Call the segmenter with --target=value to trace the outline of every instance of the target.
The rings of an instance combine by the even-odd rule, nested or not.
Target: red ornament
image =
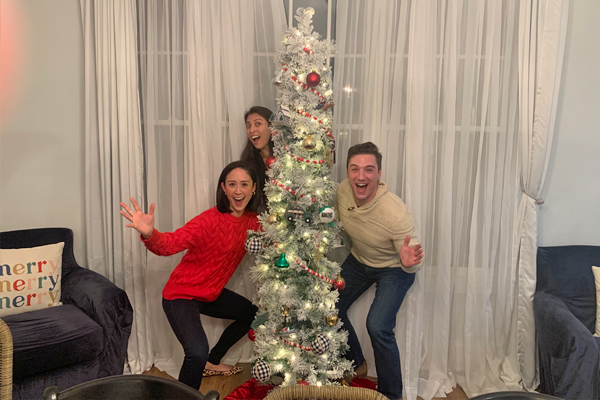
[[[299,378],[298,379],[297,384],[300,385],[305,386],[309,386],[310,384],[306,381]]]
[[[251,329],[252,330],[249,330],[248,334],[248,338],[252,341],[254,342],[256,338],[255,335],[255,331]]]
[[[265,160],[265,164],[269,170],[271,168],[272,164],[275,160],[275,158],[274,156],[270,156]]]
[[[310,48],[307,46],[306,45],[303,49],[306,53],[310,54],[311,52]]]
[[[313,71],[314,72],[309,73],[306,78],[306,84],[310,87],[315,87],[319,85],[321,79],[319,74],[317,72]]]
[[[333,285],[337,290],[342,290],[344,289],[346,285],[345,280],[340,276],[342,275],[338,275]]]

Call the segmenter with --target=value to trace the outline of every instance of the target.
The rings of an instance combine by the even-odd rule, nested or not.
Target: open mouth
[[[260,136],[258,135],[254,135],[251,137],[251,141],[255,144],[257,144],[260,140]]]
[[[366,192],[367,184],[365,183],[356,183],[355,186],[356,186],[356,190],[357,194],[363,194]]]
[[[241,206],[243,205],[244,197],[233,197],[234,203],[237,206]]]

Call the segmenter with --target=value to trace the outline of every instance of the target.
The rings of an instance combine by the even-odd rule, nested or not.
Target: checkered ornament
[[[320,333],[316,335],[316,339],[312,342],[311,347],[311,349],[315,354],[320,355],[325,354],[329,349],[329,341],[325,334]]]
[[[271,376],[271,370],[269,364],[262,360],[263,359],[258,359],[255,364],[252,370],[252,376],[257,382],[262,383],[267,381]]]
[[[245,243],[245,248],[248,253],[255,255],[259,254],[262,250],[263,246],[263,244],[260,238],[256,236],[255,236],[248,238]]]

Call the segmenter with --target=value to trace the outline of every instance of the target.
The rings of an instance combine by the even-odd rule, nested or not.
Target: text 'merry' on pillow
[[[64,241],[60,243],[30,248],[16,249],[0,249],[0,317],[56,306],[60,304],[62,267],[62,256]]]

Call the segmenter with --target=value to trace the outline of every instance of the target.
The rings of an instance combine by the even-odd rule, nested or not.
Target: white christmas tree
[[[259,382],[274,383],[273,377],[278,376],[282,386],[297,384],[326,385],[339,385],[339,378],[352,369],[352,364],[341,356],[347,349],[347,332],[342,330],[335,305],[339,295],[345,284],[339,275],[340,265],[324,257],[336,239],[340,228],[330,204],[337,185],[329,177],[333,163],[334,139],[331,132],[332,116],[332,75],[327,62],[334,52],[333,42],[319,39],[320,35],[313,31],[312,20],[313,8],[300,9],[296,13],[297,26],[284,31],[283,48],[275,57],[278,73],[273,83],[278,86],[278,99],[279,109],[272,117],[272,139],[274,143],[274,159],[269,160],[269,181],[265,187],[269,211],[260,216],[264,232],[248,239],[247,248],[257,254],[257,264],[251,269],[252,278],[258,288],[254,301],[259,310],[251,332],[255,339],[252,376]]]

